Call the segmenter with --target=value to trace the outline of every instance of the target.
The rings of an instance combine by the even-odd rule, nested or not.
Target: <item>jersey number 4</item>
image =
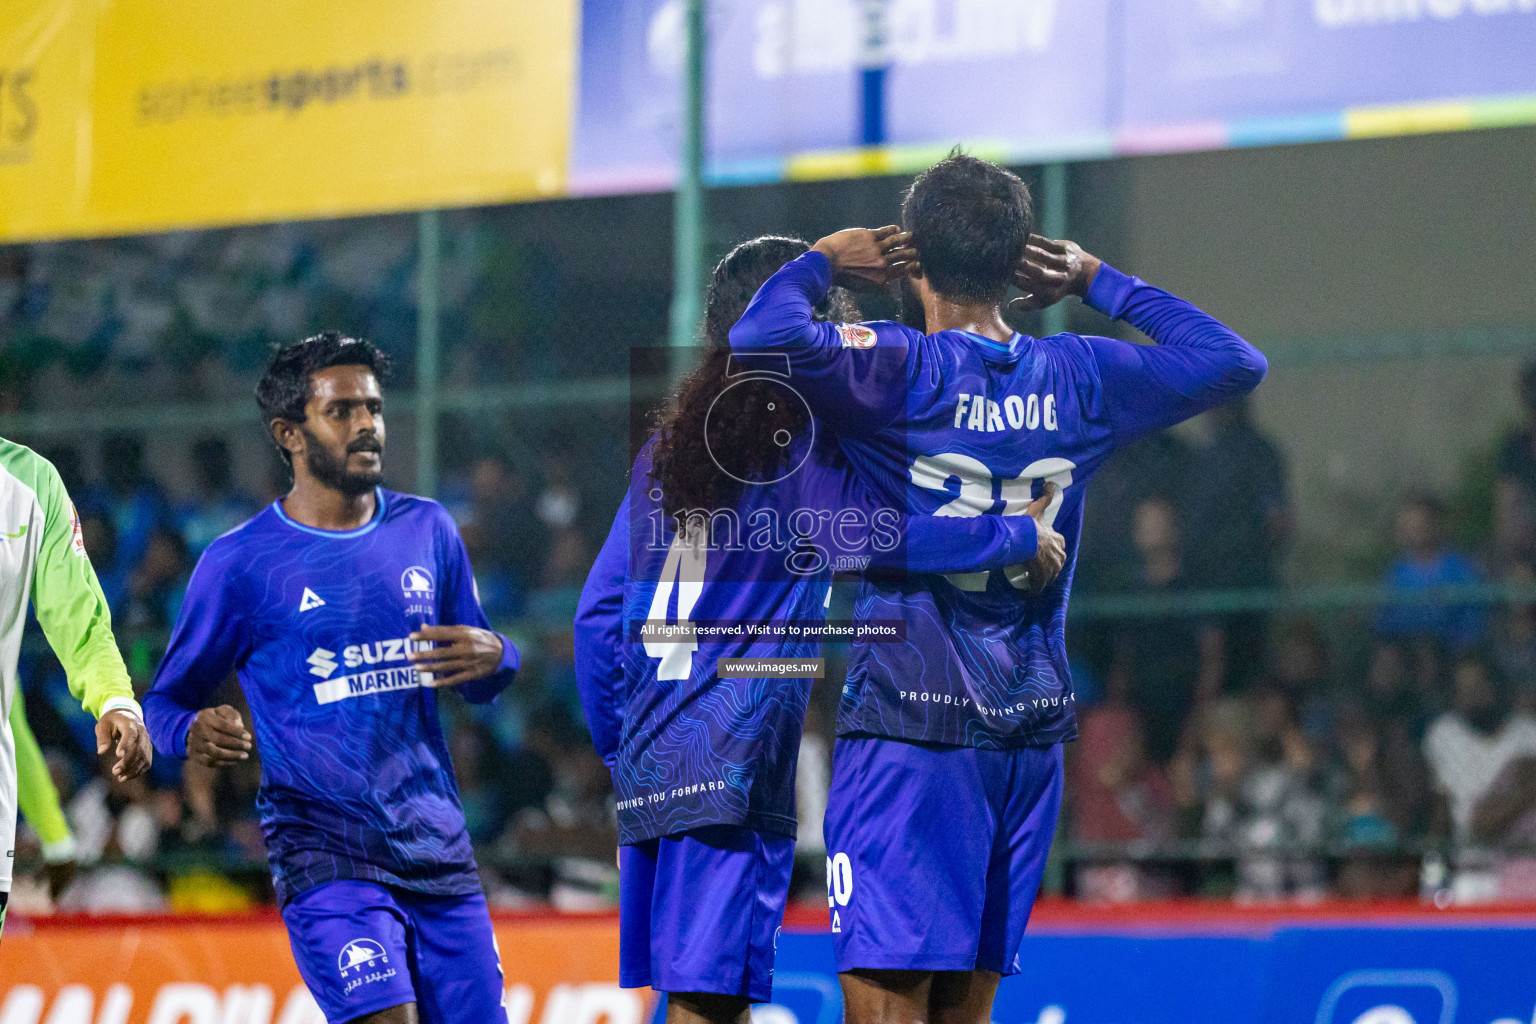
[[[659,680],[683,680],[691,676],[692,658],[698,647],[691,616],[703,589],[708,549],[703,541],[692,542],[678,531],[670,547],[647,616],[647,624],[652,630],[666,625],[668,634],[662,638],[645,637],[644,648],[648,657],[661,659],[656,673]],[[674,587],[677,593],[677,613],[675,623],[667,620]]]
[[[1031,463],[1015,478],[998,480],[990,469],[973,457],[956,452],[917,457],[909,471],[912,484],[925,489],[948,493],[948,480],[956,477],[960,484],[958,496],[933,512],[935,516],[974,517],[988,512],[999,499],[1004,502],[1003,515],[1022,515],[1032,499],[1035,481],[1054,482],[1057,489],[1043,516],[1046,525],[1054,526],[1067,487],[1071,485],[1076,464],[1064,458],[1044,458]],[[956,589],[975,592],[986,591],[990,572],[946,574]],[[1019,589],[1027,589],[1028,579],[1023,566],[1002,569],[1010,584]]]

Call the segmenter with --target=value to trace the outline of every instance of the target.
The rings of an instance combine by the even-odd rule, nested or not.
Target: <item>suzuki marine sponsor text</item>
[[[419,671],[409,663],[409,655],[414,651],[431,648],[430,642],[402,638],[344,646],[339,653],[318,647],[307,659],[310,673],[325,680],[313,685],[318,704],[327,704],[361,695],[414,688],[430,683],[430,675]],[[330,678],[342,666],[349,669],[364,668],[361,672]]]

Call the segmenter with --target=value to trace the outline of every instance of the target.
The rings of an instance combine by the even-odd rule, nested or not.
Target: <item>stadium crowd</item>
[[[1071,747],[1057,889],[1100,901],[1200,893],[1260,900],[1451,894],[1452,899],[1536,898],[1536,605],[1398,604],[1360,613],[1187,612],[1179,602],[1195,591],[1267,590],[1294,582],[1293,501],[1284,454],[1237,404],[1117,454],[1093,484],[1074,592],[1081,597],[1129,593],[1166,599],[1142,614],[1085,617],[1070,630],[1082,738]],[[413,256],[409,222],[385,218],[333,227],[309,225],[8,249],[0,257],[1,411],[227,398],[247,402],[250,375],[269,341],[297,337],[317,318],[366,330],[410,372]],[[489,708],[448,700],[445,714],[472,838],[480,847],[493,903],[590,906],[613,897],[610,782],[581,725],[569,626],[574,600],[622,486],[623,446],[567,423],[510,452],[495,445],[506,421],[448,416],[441,498],[461,526],[487,613],[531,653],[511,693]],[[59,902],[74,909],[229,908],[268,898],[255,807],[257,761],[219,773],[158,759],[151,777],[119,784],[97,771],[89,719],[68,696],[57,661],[37,637],[21,664],[21,686],[73,826],[81,873]],[[25,438],[56,463],[79,508],[84,542],[101,579],[137,686],[147,686],[198,553],[287,487],[277,466],[239,474],[247,439],[215,432],[170,442],[117,433],[78,447],[51,437]],[[1380,549],[1362,550],[1346,576],[1407,592],[1474,582],[1536,582],[1536,365],[1517,382],[1529,419],[1489,445],[1489,457],[1455,489],[1456,505],[1426,491],[1383,497]],[[444,267],[448,384],[469,387],[522,358],[536,376],[572,376],[581,353],[533,344],[533,323],[561,312],[536,260],[490,276],[482,267],[505,256],[468,228],[450,232]],[[801,761],[802,894],[821,889],[819,818],[827,784],[840,655],[829,650],[829,677],[813,699]],[[517,304],[484,282],[492,277],[514,281]],[[266,493],[246,493],[239,480],[267,479]],[[597,459],[605,472],[576,472]]]

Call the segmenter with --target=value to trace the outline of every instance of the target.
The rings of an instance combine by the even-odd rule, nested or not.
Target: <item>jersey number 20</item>
[[[1015,478],[997,481],[989,468],[974,457],[957,453],[942,453],[917,457],[909,471],[911,483],[924,489],[946,492],[949,478],[958,478],[960,485],[959,495],[932,514],[936,516],[974,517],[987,513],[999,498],[1005,502],[1002,515],[1022,515],[1032,499],[1033,484],[1038,480],[1055,483],[1057,489],[1043,516],[1045,523],[1053,527],[1067,488],[1072,482],[1075,463],[1059,457],[1040,459],[1030,464]],[[946,578],[959,590],[977,592],[986,590],[989,572],[947,574]],[[1027,590],[1027,573],[1022,566],[1005,568],[1003,572],[1013,587]],[[994,498],[994,483],[998,494]]]

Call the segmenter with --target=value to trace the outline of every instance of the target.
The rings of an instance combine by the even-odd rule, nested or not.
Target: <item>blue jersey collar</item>
[[[363,526],[350,530],[340,531],[320,529],[297,522],[287,515],[282,505],[281,498],[274,500],[271,506],[280,521],[298,530],[312,535],[330,539],[347,539],[362,536],[374,530],[381,521],[385,510],[385,493],[381,487],[375,487],[376,508],[373,517]]]
[[[1018,357],[1024,345],[1030,339],[1016,331],[1007,343],[1002,343],[972,332],[954,329],[953,333],[960,335],[977,346],[984,356],[996,359],[1010,360]]]

